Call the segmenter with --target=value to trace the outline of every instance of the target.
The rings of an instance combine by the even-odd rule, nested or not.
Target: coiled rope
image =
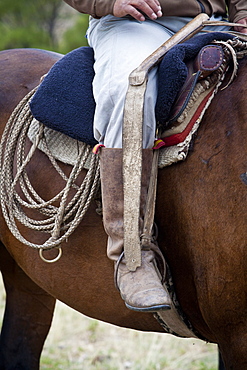
[[[36,249],[45,250],[60,246],[73,232],[79,224],[85,215],[93,198],[99,189],[99,161],[98,156],[91,154],[91,147],[86,144],[82,145],[77,160],[68,178],[63,172],[56,161],[52,156],[46,144],[44,134],[43,136],[44,125],[40,124],[39,132],[27,155],[25,153],[25,147],[28,131],[33,118],[32,114],[29,107],[29,102],[37,89],[36,87],[20,102],[11,115],[8,121],[3,134],[0,145],[0,161],[1,165],[0,182],[0,202],[4,218],[9,229],[14,236],[22,243]],[[26,168],[39,144],[41,139],[46,148],[46,152],[52,164],[60,175],[66,182],[64,189],[47,202],[39,196],[32,186],[27,174]],[[26,239],[21,233],[17,225],[17,222],[32,230],[39,231],[50,235],[46,241],[42,244],[36,244]],[[79,186],[75,184],[77,177],[91,156],[89,169],[83,181]],[[25,208],[38,211],[43,220],[29,218],[23,209]],[[72,199],[68,201],[69,192],[72,187],[76,191]],[[18,183],[25,198],[18,194],[16,188]],[[60,202],[58,207],[53,204],[58,201]],[[16,169],[13,168],[16,157]]]

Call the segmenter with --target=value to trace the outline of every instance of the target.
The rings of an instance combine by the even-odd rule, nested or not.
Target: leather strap
[[[124,111],[123,134],[123,179],[124,201],[124,251],[127,268],[131,271],[135,271],[137,267],[141,265],[141,251],[139,231],[140,198],[141,188],[142,158],[142,134],[143,116],[144,98],[148,76],[148,73],[174,45],[183,42],[196,34],[204,27],[203,22],[210,18],[205,14],[201,14],[196,17],[168,40],[145,60],[141,65],[130,74],[129,81],[129,86],[126,97]]]

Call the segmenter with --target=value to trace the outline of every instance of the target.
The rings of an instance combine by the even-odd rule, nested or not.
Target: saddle
[[[93,146],[97,143],[93,136],[93,120],[95,105],[92,90],[94,53],[91,47],[81,47],[67,54],[52,67],[41,83],[30,103],[30,109],[35,119],[51,129],[61,132],[75,139]],[[216,32],[208,34],[196,36],[190,40],[174,47],[166,54],[159,66],[158,75],[158,96],[155,111],[157,123],[164,130],[176,121],[181,114],[190,98],[197,81],[218,69],[222,62],[223,52],[220,46],[211,45],[213,40],[227,40],[233,38],[232,35]]]

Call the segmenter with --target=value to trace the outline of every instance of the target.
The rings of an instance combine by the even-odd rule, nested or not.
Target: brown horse
[[[247,129],[247,59],[240,62],[238,77],[226,90],[219,91],[205,115],[189,156],[185,162],[159,170],[156,215],[156,221],[159,231],[159,245],[170,265],[179,302],[185,314],[199,334],[209,341],[218,344],[227,369],[246,370],[247,360],[246,247],[246,231],[247,149],[246,145]],[[101,217],[95,211],[96,206],[92,204],[86,216],[76,230],[64,245],[62,258],[54,264],[47,264],[40,259],[37,251],[18,242],[11,234],[1,216],[0,220],[1,254],[0,264],[7,296],[5,313],[1,336],[0,369],[38,369],[40,354],[51,323],[56,299],[60,300],[76,310],[91,317],[120,326],[145,331],[163,332],[162,328],[151,314],[143,314],[132,312],[126,308],[113,284],[113,266],[106,256],[106,238]],[[1,51],[0,56],[0,128],[2,132],[11,113],[19,101],[34,87],[38,84],[39,80],[61,56],[55,53],[37,50],[20,50]],[[28,173],[37,192],[45,199],[50,199],[65,183],[51,166],[45,154],[37,150],[34,159],[28,166]],[[70,166],[61,164],[65,172],[69,172]],[[34,232],[26,231],[27,240]],[[48,251],[47,256],[52,256],[54,251]]]

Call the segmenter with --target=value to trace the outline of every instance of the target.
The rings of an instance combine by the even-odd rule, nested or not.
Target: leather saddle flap
[[[188,74],[185,82],[181,89],[171,110],[169,119],[167,124],[169,125],[176,121],[181,114],[184,110],[192,94],[196,84],[198,80],[208,77],[211,73],[215,71],[222,65],[224,54],[222,47],[217,45],[207,45],[202,48],[198,54],[195,59],[190,60],[186,65],[188,70]]]

